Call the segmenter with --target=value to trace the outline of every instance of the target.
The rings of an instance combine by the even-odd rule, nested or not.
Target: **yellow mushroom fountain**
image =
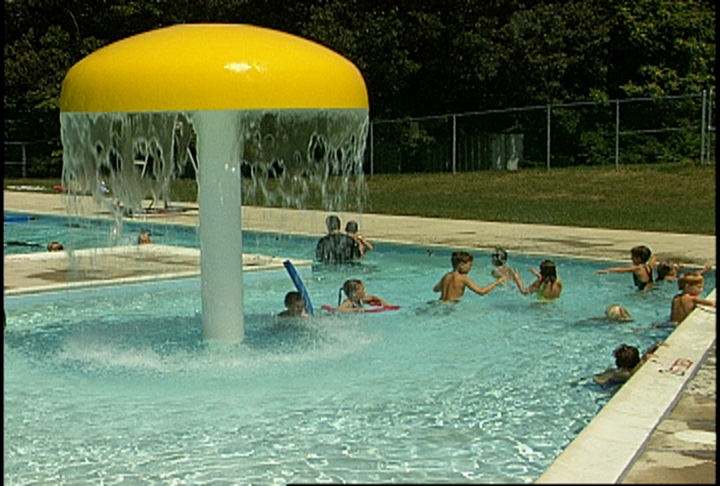
[[[63,150],[63,184],[75,191],[90,191],[99,205],[108,189],[121,207],[137,210],[148,195],[157,200],[169,199],[170,182],[191,162],[197,170],[201,259],[203,339],[236,344],[244,338],[242,274],[241,191],[243,178],[273,179],[273,185],[285,191],[281,205],[292,205],[307,194],[319,192],[327,209],[338,209],[325,186],[328,180],[361,175],[368,124],[368,98],[363,78],[353,63],[319,44],[282,32],[249,25],[219,24],[188,24],[168,27],[136,35],[101,48],[73,66],[64,79],[60,100]]]

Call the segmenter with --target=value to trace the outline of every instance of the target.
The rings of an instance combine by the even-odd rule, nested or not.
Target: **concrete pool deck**
[[[716,363],[716,309],[697,309],[668,339],[666,344],[615,395],[597,416],[538,479],[538,483],[714,484],[716,477]],[[343,221],[356,218],[364,235],[374,242],[396,242],[487,250],[500,245],[511,251],[533,254],[557,255],[624,262],[628,260],[630,247],[639,244],[648,244],[660,259],[671,258],[691,266],[715,265],[715,236],[498,223],[337,212]],[[325,212],[243,207],[242,229],[319,236],[325,233]],[[49,264],[55,254],[40,253],[46,257],[26,258],[23,264],[14,265],[5,257],[5,275],[6,295],[28,291],[34,284],[21,281],[29,274],[51,286],[67,286]],[[71,200],[65,195],[32,192],[4,191],[4,210],[30,213],[68,215],[68,205],[81,206],[90,200]],[[197,205],[182,205],[187,210],[155,215],[140,215],[132,219],[193,226],[197,224]],[[143,269],[149,276],[161,274],[167,266],[164,255],[155,264],[144,260]],[[181,259],[179,253],[171,262],[176,273]],[[12,289],[6,289],[10,281],[20,282]],[[124,272],[128,272],[127,265],[116,265]],[[138,246],[127,251],[138,253]],[[715,289],[709,298],[715,299]]]

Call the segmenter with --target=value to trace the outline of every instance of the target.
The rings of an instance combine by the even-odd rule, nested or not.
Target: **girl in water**
[[[529,295],[535,292],[540,300],[552,300],[558,298],[562,291],[563,286],[562,279],[558,278],[555,263],[550,260],[545,260],[540,265],[540,271],[531,268],[530,271],[536,276],[536,280],[528,287],[525,287],[517,270],[514,273],[516,284],[523,295]]]
[[[364,305],[367,304],[375,306],[389,306],[388,302],[378,296],[372,295],[366,295],[365,291],[365,287],[362,281],[357,279],[350,279],[345,281],[339,293],[339,301],[342,300],[342,293],[346,294],[346,299],[340,303],[338,307],[334,309],[337,312],[365,312]]]

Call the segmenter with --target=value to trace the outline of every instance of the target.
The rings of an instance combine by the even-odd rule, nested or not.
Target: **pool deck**
[[[656,353],[614,396],[598,415],[539,478],[537,483],[676,484],[715,484],[716,478],[716,309],[699,308],[679,326]],[[670,258],[697,267],[715,263],[716,237],[712,236],[485,222],[338,212],[343,221],[357,219],[363,234],[374,242],[391,242],[485,250],[501,246],[512,252],[598,259],[626,262],[632,245],[648,244],[660,260]],[[159,245],[142,245],[156,248],[126,247],[114,252],[121,261],[103,271],[102,282],[117,278],[163,278],[158,276],[198,275],[199,271],[199,251],[165,250]],[[58,266],[64,253],[41,253],[31,257],[5,257],[4,268],[5,295],[93,283],[90,274],[75,273],[75,282],[68,281],[68,267]],[[319,236],[325,233],[325,212],[242,207],[242,229]],[[4,190],[4,210],[30,213],[68,215],[68,207],[91,206],[88,199],[71,200],[65,195]],[[184,210],[165,214],[136,216],[134,220],[197,225],[197,205],[184,204]],[[715,288],[708,298],[715,300]],[[134,264],[127,264],[129,254]]]

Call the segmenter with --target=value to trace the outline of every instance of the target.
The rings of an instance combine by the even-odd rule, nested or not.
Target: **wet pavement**
[[[671,345],[658,349],[656,358],[647,362],[617,393],[596,418],[566,449],[539,479],[540,483],[715,484],[716,477],[716,309],[697,309],[666,341]],[[632,246],[650,242],[659,260],[670,258],[690,266],[715,265],[716,236],[497,223],[338,212],[343,220],[355,219],[371,241],[404,242],[431,246],[435,245],[486,250],[502,245],[510,251],[626,261]],[[174,278],[199,274],[199,250],[169,248],[158,245],[113,248],[112,257],[99,272],[94,262],[71,266],[65,254],[43,252],[30,256],[5,256],[4,267],[5,296],[61,286],[96,285],[116,279]],[[325,212],[242,207],[243,229],[319,236],[325,233]],[[63,215],[92,208],[91,199],[76,199],[63,195],[36,192],[4,191],[4,210]],[[184,204],[181,211],[139,215],[135,219],[175,224],[197,225],[197,205]],[[246,269],[279,264],[271,261],[261,261],[262,256],[244,256]],[[75,251],[83,258],[95,258]],[[680,372],[678,363],[686,363]],[[715,299],[714,289],[709,298]]]

